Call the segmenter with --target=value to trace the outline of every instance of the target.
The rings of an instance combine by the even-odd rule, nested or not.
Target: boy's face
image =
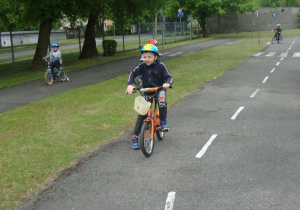
[[[56,52],[58,49],[58,47],[53,47],[53,51]]]
[[[149,66],[153,64],[156,59],[157,61],[157,58],[158,56],[151,52],[143,52],[143,55],[144,63]]]

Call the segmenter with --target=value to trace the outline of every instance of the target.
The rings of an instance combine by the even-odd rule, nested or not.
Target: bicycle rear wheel
[[[63,82],[67,80],[67,71],[63,68],[61,68],[60,71],[59,81],[62,81]]]
[[[44,79],[47,85],[52,85],[53,83],[53,76],[51,72],[46,71],[44,75]]]
[[[164,137],[165,132],[160,131],[162,130],[157,130],[156,133],[156,135],[159,141],[162,141]]]
[[[151,126],[150,122],[144,122],[141,129],[140,138],[139,136],[140,143],[140,147],[142,152],[146,157],[150,157],[152,155],[154,146],[154,139],[151,139]]]

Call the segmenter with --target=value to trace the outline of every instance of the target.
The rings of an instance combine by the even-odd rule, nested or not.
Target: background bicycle
[[[278,44],[282,42],[282,35],[279,33],[275,32],[274,36],[273,37],[271,42],[272,44],[275,43],[276,40]]]
[[[55,68],[54,71],[55,75],[52,74],[49,63],[48,66],[48,67],[44,75],[44,79],[47,85],[52,85],[54,80],[54,77],[57,77],[58,79],[58,81],[63,81],[61,82],[69,81],[69,77],[67,76],[67,72],[64,67],[60,66],[60,68],[58,69]],[[49,62],[47,61],[49,60],[45,59],[46,62]]]

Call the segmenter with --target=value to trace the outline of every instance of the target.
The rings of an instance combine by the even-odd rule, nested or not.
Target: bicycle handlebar
[[[158,86],[160,87],[154,87],[146,88],[138,87],[133,89],[133,92],[135,92],[139,91],[145,93],[152,93],[157,92],[163,89],[163,86]],[[170,85],[169,88],[172,88],[172,85]]]

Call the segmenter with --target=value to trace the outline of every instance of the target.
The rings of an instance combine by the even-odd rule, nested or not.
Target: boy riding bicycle
[[[277,28],[276,28],[271,31],[276,31],[276,34],[275,32],[274,37],[276,40],[279,39],[280,35],[281,37],[282,28],[281,30],[281,25],[279,24],[277,24]]]
[[[168,131],[169,128],[167,124],[167,110],[166,93],[166,89],[170,87],[173,82],[173,78],[166,66],[158,60],[159,52],[156,46],[152,44],[146,44],[141,48],[141,52],[143,56],[144,62],[140,64],[134,69],[131,72],[128,79],[128,85],[125,93],[132,94],[134,86],[133,85],[134,80],[136,77],[141,75],[143,79],[143,88],[152,87],[156,87],[163,86],[163,90],[159,91],[156,97],[159,105],[160,119],[161,123],[160,125],[162,131]],[[132,143],[132,148],[139,148],[138,136],[140,132],[143,122],[147,115],[138,115],[138,116],[133,133],[133,135],[131,139]]]
[[[61,63],[62,65],[61,53],[59,49],[57,48],[59,48],[59,44],[56,42],[55,41],[52,45],[52,49],[49,55],[46,56],[42,58],[45,59],[49,59],[48,64],[50,64],[51,72],[53,75],[54,78],[56,76],[54,72],[54,67],[56,67],[58,71],[59,70]]]

